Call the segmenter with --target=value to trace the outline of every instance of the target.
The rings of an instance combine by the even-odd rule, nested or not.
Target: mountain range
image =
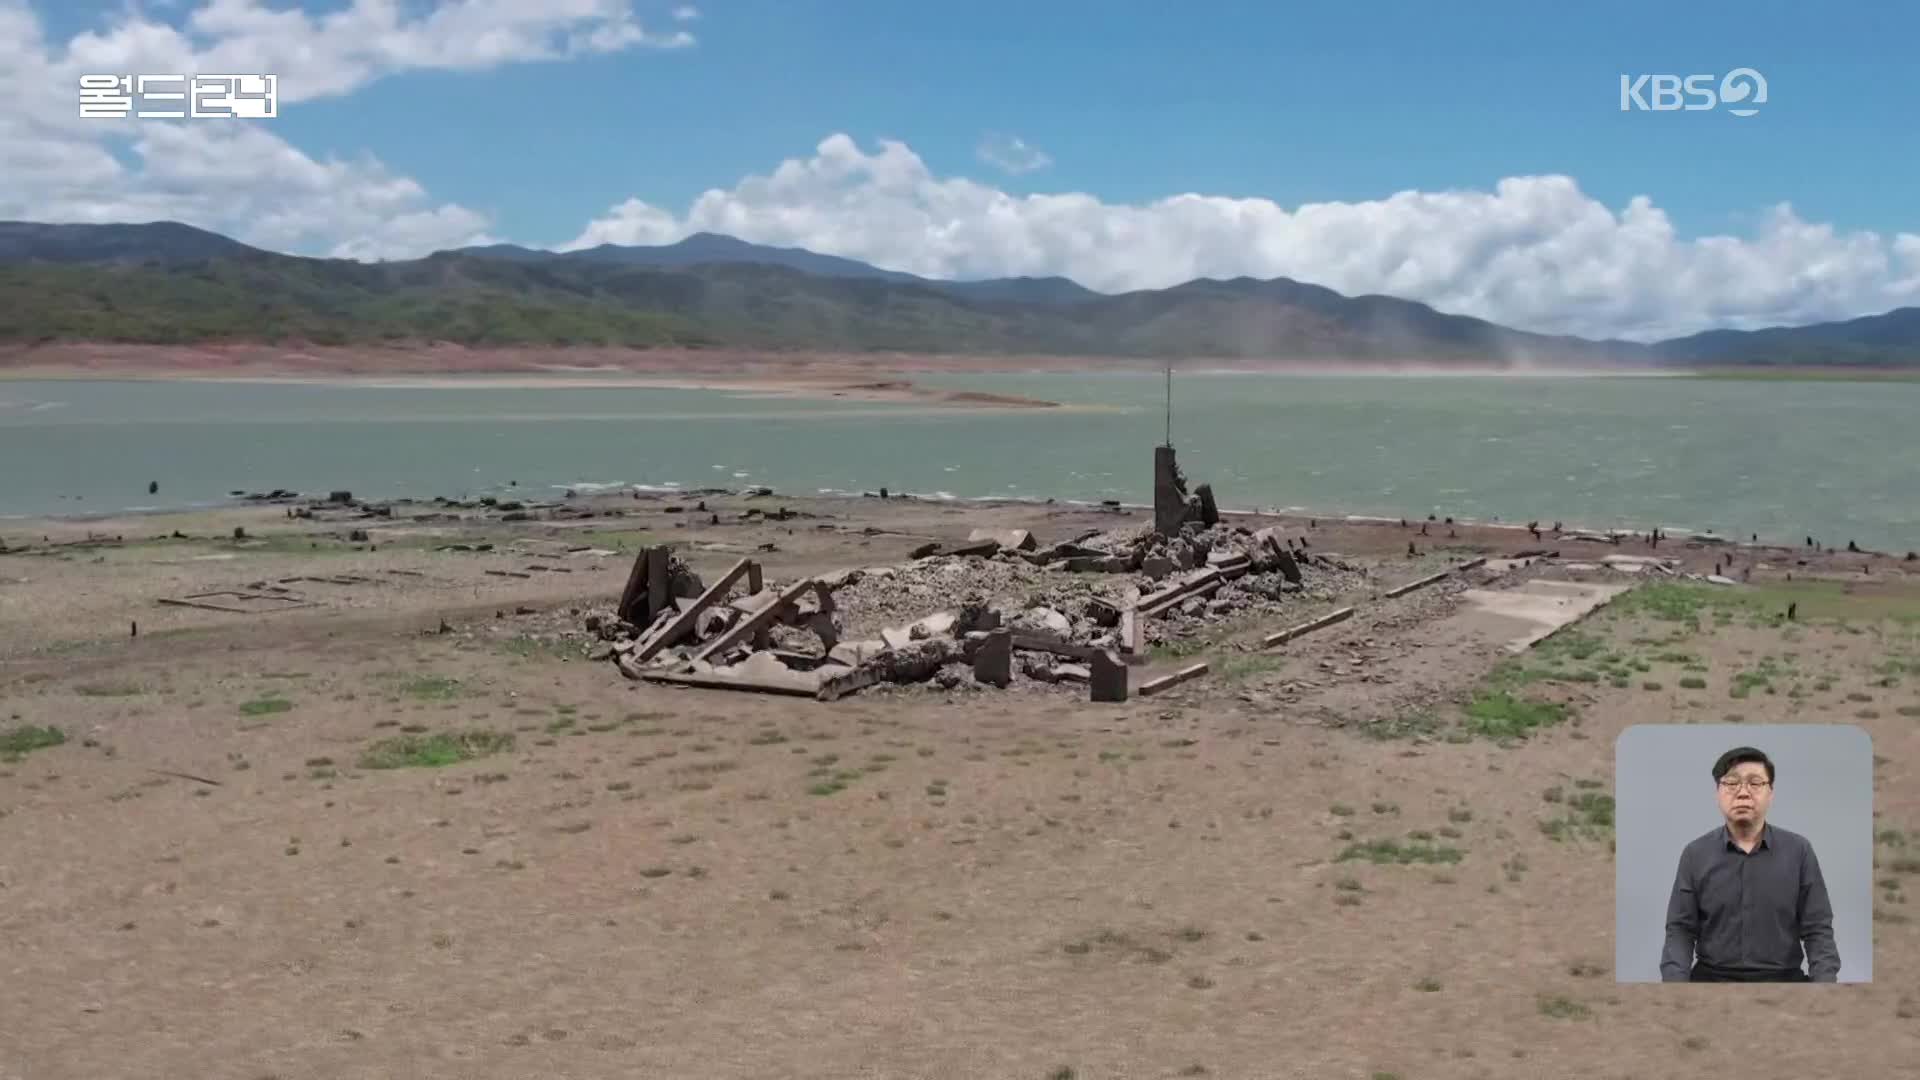
[[[1200,279],[1163,289],[1103,295],[1059,276],[957,281],[926,278],[804,249],[769,247],[706,232],[660,247],[608,245],[562,253],[503,244],[444,251],[419,259],[375,263],[283,255],[183,224],[52,224],[0,221],[0,343],[73,341],[163,343],[291,341],[337,344],[443,341],[474,345],[617,345],[1014,355],[1157,357],[1453,364],[1650,366],[1787,365],[1920,366],[1920,307],[1839,322],[1748,331],[1716,330],[1648,345],[1531,333],[1388,296],[1351,296],[1291,279]]]

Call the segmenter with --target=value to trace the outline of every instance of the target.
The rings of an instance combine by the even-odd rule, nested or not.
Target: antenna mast
[[[1171,383],[1172,363],[1170,358],[1166,364],[1166,445],[1170,447],[1173,445],[1171,441]]]

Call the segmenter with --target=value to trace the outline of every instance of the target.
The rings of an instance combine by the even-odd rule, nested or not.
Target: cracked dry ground
[[[54,723],[69,737],[0,765],[0,1078],[70,1078],[977,1077],[1650,1078],[1691,1075],[1736,1058],[1743,1077],[1895,1076],[1920,1057],[1920,687],[1920,602],[1895,587],[1854,597],[1822,584],[1804,592],[1798,625],[1771,618],[1779,590],[1712,594],[1667,585],[1603,611],[1519,666],[1443,639],[1453,603],[1436,591],[1403,627],[1386,605],[1274,659],[1216,651],[1217,674],[1155,698],[1099,707],[1067,694],[864,695],[836,704],[632,685],[602,666],[394,624],[263,624],[149,641],[117,658],[5,669],[0,731]],[[1878,757],[1875,984],[1828,987],[1629,987],[1613,982],[1613,867],[1604,828],[1562,829],[1554,789],[1611,791],[1614,735],[1643,720],[1719,721],[1853,722],[1871,732]],[[1418,723],[1394,726],[1362,676],[1377,665],[1417,683]],[[1567,718],[1527,730],[1533,701],[1571,705]],[[448,731],[514,737],[387,745]],[[1333,726],[1347,709],[1373,723]]]

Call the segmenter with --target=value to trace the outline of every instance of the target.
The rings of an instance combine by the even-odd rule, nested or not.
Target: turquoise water
[[[349,488],[362,497],[469,496],[512,489],[527,497],[556,496],[570,486],[735,487],[758,483],[794,493],[888,489],[932,495],[1150,501],[1151,447],[1164,437],[1164,381],[1158,374],[941,375],[926,384],[1030,395],[1090,408],[1075,410],[943,410],[640,388],[405,388],[267,383],[0,381],[0,515],[79,515],[218,504],[233,490]],[[1180,373],[1174,385],[1172,436],[1190,480],[1212,482],[1222,505],[1403,517],[1562,521],[1589,527],[1664,527],[1891,548],[1920,548],[1920,382],[1807,382],[1427,376],[1359,377]]]

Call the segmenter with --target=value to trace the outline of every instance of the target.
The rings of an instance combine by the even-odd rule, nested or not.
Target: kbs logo
[[[1620,76],[1620,111],[1707,111],[1724,105],[1733,116],[1750,117],[1768,100],[1768,83],[1755,68],[1735,68],[1724,76],[1705,74],[1682,76],[1666,74],[1658,75]]]

